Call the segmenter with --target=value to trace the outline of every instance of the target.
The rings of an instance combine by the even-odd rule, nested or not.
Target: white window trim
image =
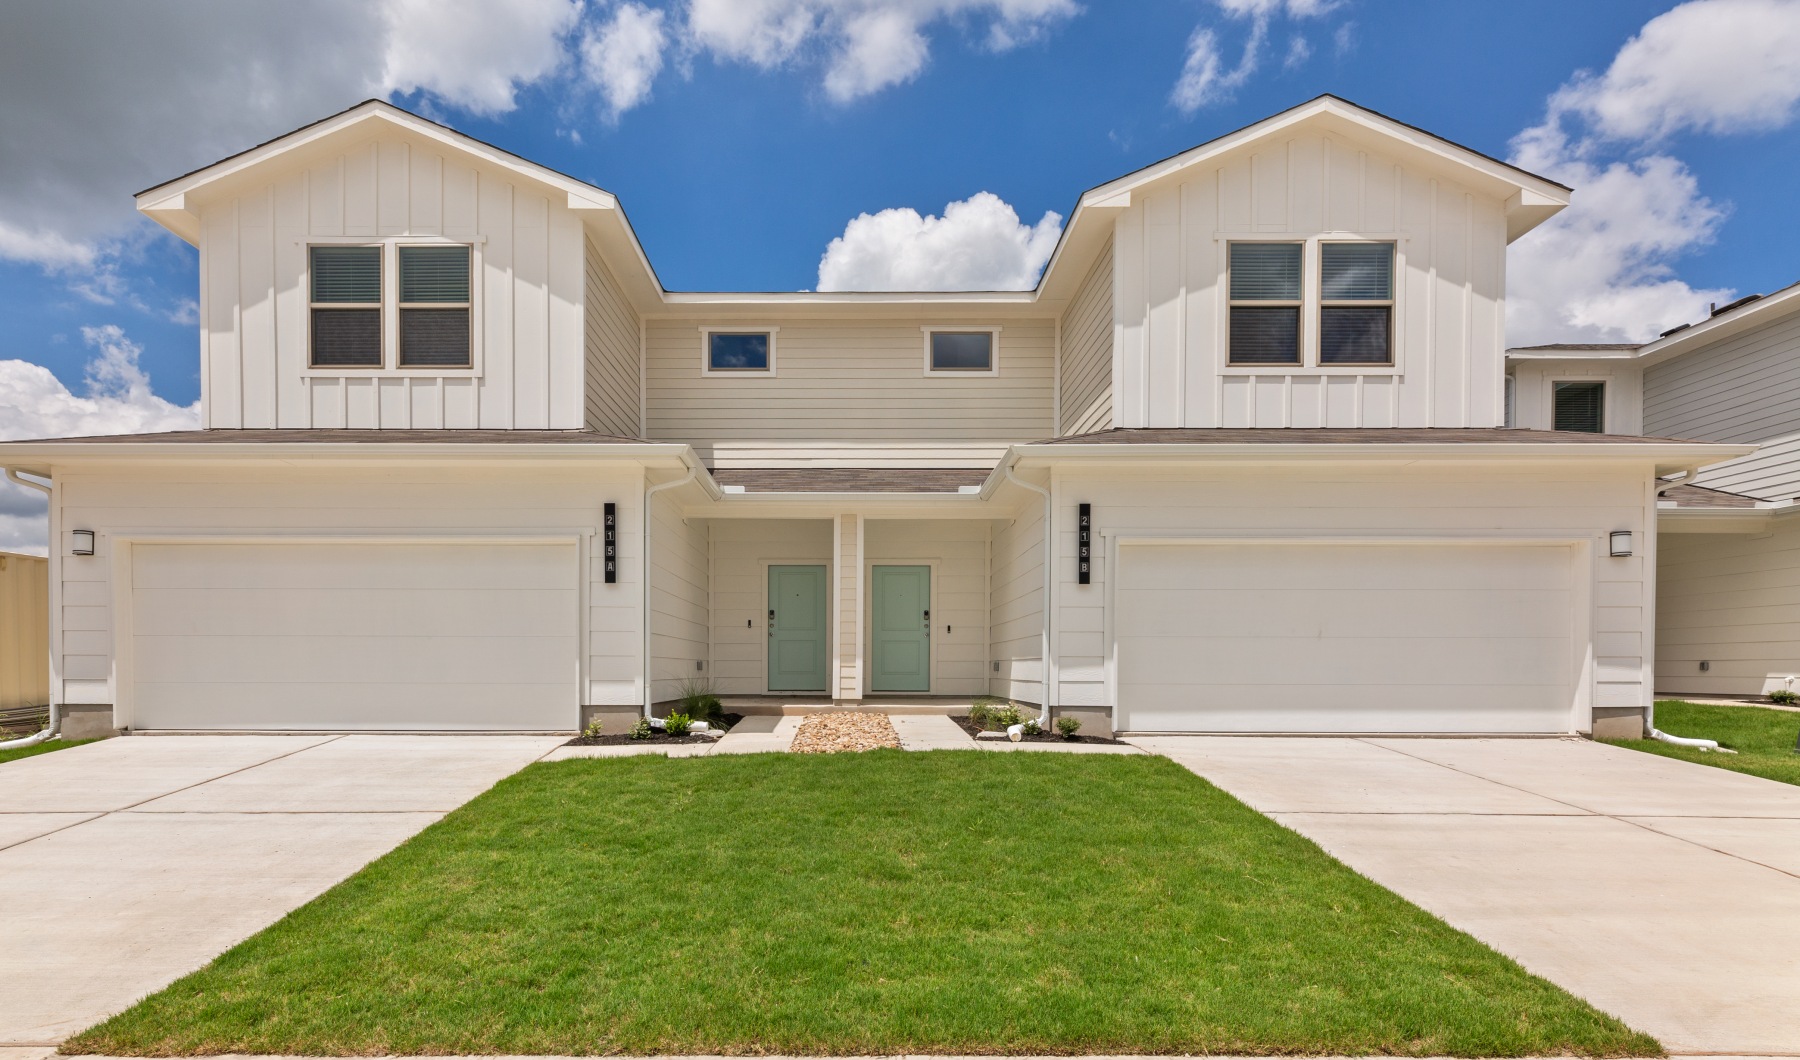
[[[474,320],[474,247],[466,244],[426,244],[408,240],[394,243],[396,269],[394,366],[410,375],[423,371],[428,372],[466,374],[473,370],[475,341]],[[469,299],[463,302],[445,303],[406,302],[399,299],[399,251],[406,248],[433,245],[465,246],[469,254]],[[469,357],[467,365],[405,365],[400,362],[404,352],[399,329],[399,321],[407,309],[466,309],[469,313]]]
[[[923,372],[927,376],[962,377],[990,377],[999,375],[1000,359],[1000,334],[1003,329],[997,325],[940,325],[922,325]],[[935,332],[956,333],[988,333],[990,337],[990,365],[986,370],[968,369],[937,369],[932,366],[932,337]]]
[[[1312,274],[1311,264],[1316,255],[1316,249],[1309,240],[1288,238],[1266,238],[1262,239],[1230,239],[1225,244],[1225,270],[1221,278],[1221,286],[1225,299],[1225,323],[1224,366],[1229,370],[1288,373],[1308,367],[1308,348],[1316,344],[1309,332],[1309,308],[1316,307],[1317,293],[1309,279]],[[1251,244],[1299,246],[1302,252],[1300,297],[1296,299],[1234,299],[1231,295],[1231,247],[1236,244]],[[1240,306],[1251,308],[1294,308],[1298,315],[1295,361],[1275,363],[1236,363],[1231,360],[1230,329],[1231,310]]]
[[[1214,232],[1219,249],[1221,268],[1217,292],[1220,307],[1218,329],[1218,373],[1233,376],[1404,376],[1406,236],[1394,233],[1325,232],[1321,233],[1247,232]],[[1391,364],[1329,365],[1319,363],[1319,323],[1322,281],[1322,256],[1318,246],[1327,242],[1380,242],[1393,244],[1393,294],[1390,327]],[[1229,246],[1236,242],[1295,243],[1303,244],[1303,278],[1300,329],[1300,363],[1259,365],[1230,363],[1230,321]]]
[[[777,342],[779,327],[764,325],[744,325],[740,326],[703,326],[699,328],[700,338],[699,349],[701,375],[706,376],[737,377],[774,377],[777,373]],[[768,366],[764,369],[713,369],[710,364],[710,337],[714,334],[751,334],[760,333],[768,335]]]
[[[484,238],[479,236],[457,237],[401,234],[381,237],[341,236],[310,236],[294,242],[303,249],[300,281],[306,300],[301,377],[306,378],[348,379],[388,378],[437,379],[466,379],[482,377],[484,364],[482,276]],[[399,246],[452,245],[470,248],[470,365],[399,367],[398,250]],[[382,248],[382,363],[380,367],[314,366],[312,362],[311,320],[312,316],[311,255],[312,246],[378,246]]]
[[[1599,383],[1602,388],[1600,407],[1600,430],[1594,433],[1606,434],[1610,432],[1613,419],[1611,404],[1613,397],[1612,377],[1608,375],[1583,375],[1578,374],[1548,377],[1544,380],[1545,392],[1545,408],[1548,414],[1548,429],[1556,430],[1556,415],[1555,402],[1557,385],[1564,383]]]
[[[1348,368],[1364,370],[1383,370],[1392,368],[1398,354],[1395,330],[1398,322],[1399,254],[1397,241],[1390,244],[1390,297],[1382,300],[1325,299],[1323,289],[1323,246],[1327,244],[1357,244],[1390,242],[1383,240],[1360,240],[1325,236],[1316,240],[1317,250],[1314,256],[1313,295],[1311,311],[1313,315],[1312,353],[1319,368]],[[1389,311],[1389,327],[1388,331],[1389,359],[1383,362],[1326,365],[1322,360],[1322,330],[1323,310],[1327,307],[1386,307]]]

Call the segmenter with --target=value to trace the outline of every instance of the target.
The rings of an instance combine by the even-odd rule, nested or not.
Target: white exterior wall
[[[287,170],[273,182],[209,200],[200,206],[200,325],[203,426],[225,428],[576,428],[583,425],[584,239],[581,222],[565,202],[505,172],[429,142],[394,133]],[[473,369],[309,369],[308,240],[338,238],[440,237],[474,244]]]
[[[1108,643],[1108,579],[1117,537],[1351,538],[1444,536],[1581,540],[1593,548],[1589,619],[1593,649],[1585,664],[1581,708],[1649,705],[1655,543],[1645,530],[1654,518],[1650,467],[1444,465],[1400,467],[1344,462],[1279,468],[1267,465],[1058,468],[1056,484],[1055,631],[1059,707],[1114,705]],[[1096,537],[1091,585],[1076,584],[1076,505],[1092,503]],[[1607,555],[1606,534],[1621,529],[1634,531],[1637,555],[1615,559]]]
[[[1044,573],[1043,569],[1044,503],[1036,494],[1027,494],[1014,519],[995,523],[989,547],[990,650],[989,693],[994,696],[1037,704],[1043,703],[1043,665]]]
[[[640,701],[641,515],[642,471],[591,466],[575,471],[487,467],[375,468],[338,464],[329,466],[135,470],[108,474],[58,471],[53,525],[98,531],[94,557],[68,556],[60,540],[53,543],[53,576],[60,605],[52,629],[58,649],[52,694],[66,704],[114,704],[117,692],[114,659],[114,607],[122,587],[114,585],[115,537],[127,534],[183,535],[198,539],[232,536],[433,536],[581,534],[587,556],[585,686],[586,704],[629,704]],[[619,504],[620,574],[617,584],[604,585],[599,533],[603,502]]]
[[[1800,676],[1800,518],[1776,517],[1770,531],[1756,534],[1665,532],[1659,535],[1656,686],[1657,694],[1760,695],[1779,688],[1800,688],[1800,680],[1791,684],[1785,679]],[[1710,663],[1707,672],[1699,669],[1701,660]]]
[[[710,653],[710,597],[709,520],[683,516],[681,504],[669,494],[679,491],[672,489],[652,497],[650,617],[653,701],[660,702],[678,697],[684,681],[708,679],[708,672],[695,664],[708,661]]]
[[[1341,137],[1304,133],[1223,158],[1216,167],[1190,172],[1184,181],[1135,190],[1115,229],[1115,326],[1114,425],[1121,427],[1490,427],[1501,425],[1506,224],[1502,202],[1433,172],[1400,165],[1375,149]],[[1227,367],[1228,304],[1225,278],[1228,242],[1234,239],[1296,239],[1317,236],[1396,240],[1395,367]],[[1303,331],[1316,325],[1316,309],[1303,309]]]
[[[592,240],[585,240],[585,411],[587,427],[602,433],[622,437],[641,437],[642,428],[640,319],[623,294]]]
[[[1629,360],[1611,359],[1520,360],[1513,361],[1511,368],[1514,390],[1513,427],[1550,430],[1554,422],[1553,388],[1557,381],[1601,381],[1605,383],[1604,430],[1610,434],[1635,435],[1644,434],[1643,407],[1643,372],[1641,366]]]
[[[1070,436],[1108,429],[1113,426],[1112,405],[1113,364],[1113,255],[1111,245],[1105,247],[1073,299],[1061,325],[1061,373],[1058,385],[1060,403],[1057,435]]]
[[[1644,379],[1644,415],[1647,434],[1699,440],[1764,444],[1764,449],[1750,456],[1706,468],[1695,481],[1699,484],[1775,501],[1800,497],[1800,347],[1800,313],[1791,315],[1647,368]]]
[[[922,564],[931,568],[931,695],[974,696],[989,693],[988,575],[987,571],[990,523],[984,520],[886,520],[870,517],[865,524],[865,565]],[[873,598],[864,601],[865,630],[872,628]],[[864,644],[864,659],[872,659],[872,645]],[[865,571],[864,585],[873,585],[872,576]]]
[[[711,521],[709,539],[712,556],[711,670],[717,694],[759,695],[767,692],[768,627],[767,567],[771,564],[813,564],[827,566],[828,579],[832,562],[833,522],[828,519],[720,519]],[[828,613],[834,603],[827,601]]]

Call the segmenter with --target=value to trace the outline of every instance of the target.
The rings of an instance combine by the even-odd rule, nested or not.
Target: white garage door
[[[140,544],[132,548],[131,723],[140,729],[491,730],[571,729],[578,723],[578,557],[572,544],[348,543]]]
[[[1573,728],[1572,698],[1576,672],[1574,550],[1567,546],[1434,545],[1194,544],[1122,546],[1115,599],[1120,727],[1138,731],[1259,732],[1563,732]]]

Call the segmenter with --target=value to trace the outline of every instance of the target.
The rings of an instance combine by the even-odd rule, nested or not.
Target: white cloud
[[[1001,52],[1033,40],[1079,10],[1074,0],[689,0],[686,27],[690,46],[722,59],[744,62],[766,70],[823,58],[825,94],[835,102],[846,103],[918,76],[930,57],[930,44],[925,30],[940,22],[986,21],[985,46]]]
[[[1249,20],[1249,33],[1236,64],[1227,67],[1217,29],[1204,24],[1197,26],[1189,38],[1183,66],[1169,97],[1175,108],[1189,115],[1208,105],[1228,101],[1257,71],[1273,20],[1280,17],[1296,20],[1314,18],[1330,13],[1339,6],[1337,0],[1213,0],[1223,15],[1236,21]],[[1311,54],[1311,44],[1297,35],[1290,42],[1283,66],[1288,71],[1300,66]]]
[[[1061,230],[1061,216],[1049,211],[1034,225],[1024,225],[1011,205],[986,191],[947,205],[942,216],[922,216],[911,208],[892,208],[854,218],[846,226],[843,235],[831,241],[819,264],[818,291],[912,291],[1023,290],[1032,288],[1053,251]]]
[[[75,395],[44,366],[21,360],[0,360],[0,440],[153,432],[195,428],[199,421],[199,405],[178,406],[156,395],[138,361],[143,349],[115,325],[82,328],[83,340],[95,351],[86,368],[85,395]],[[41,494],[0,480],[0,549],[42,552],[45,544],[44,502]]]
[[[540,80],[556,69],[563,59],[563,37],[572,30],[583,9],[577,0],[384,0],[386,30],[382,84],[384,93],[422,90],[475,114],[494,115],[514,109],[516,88]]]
[[[1294,70],[1305,64],[1313,52],[1312,46],[1304,37],[1296,35],[1290,39],[1289,48],[1283,62],[1283,71],[1289,71]]]
[[[621,114],[648,100],[654,80],[664,64],[664,52],[668,44],[664,13],[632,1],[619,6],[605,23],[588,29],[584,34],[580,46],[583,76],[602,94],[608,120],[615,123]]]

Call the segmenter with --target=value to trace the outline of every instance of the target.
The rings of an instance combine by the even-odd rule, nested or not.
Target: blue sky
[[[1646,337],[1731,293],[1768,290],[1800,278],[1791,243],[1800,212],[1789,175],[1800,167],[1800,137],[1791,123],[1800,76],[1736,56],[1731,39],[1793,39],[1797,8],[1788,0],[1698,0],[1660,31],[1645,28],[1676,5],[1665,2],[1376,3],[1370,0],[1178,0],[1132,3],[1062,0],[771,0],[796,16],[788,51],[757,57],[758,29],[718,15],[720,0],[660,4],[517,0],[532,16],[471,4],[469,41],[406,37],[406,10],[424,0],[390,0],[385,51],[344,34],[297,42],[273,6],[244,5],[208,48],[176,42],[217,5],[175,2],[136,6],[157,16],[99,31],[83,3],[26,2],[1,13],[0,70],[15,67],[17,85],[0,72],[0,138],[32,149],[33,163],[0,162],[13,214],[0,213],[0,359],[46,366],[74,401],[106,395],[124,404],[77,408],[89,425],[145,401],[185,407],[198,398],[195,252],[131,215],[130,193],[375,93],[618,194],[664,283],[672,289],[809,289],[820,284],[820,255],[856,216],[907,207],[929,217],[982,191],[1009,203],[1024,227],[1069,211],[1081,190],[1327,91],[1499,157],[1519,156],[1514,137],[1558,114],[1557,135],[1531,159],[1574,185],[1621,165],[1587,222],[1513,253],[1514,339]],[[244,69],[212,56],[236,50],[238,64],[287,52],[330,55],[334,68],[286,89],[243,92]],[[0,373],[0,437],[60,428],[63,421],[23,408],[41,389],[15,388],[12,408]],[[849,59],[847,19],[886,6],[907,12],[898,44],[879,35]],[[66,74],[18,68],[37,55],[65,56]],[[652,46],[606,34],[634,17]],[[468,80],[468,55],[493,62],[485,83]],[[868,255],[900,254],[904,231],[891,247],[872,235]],[[149,39],[158,21],[176,23],[167,48]],[[1667,75],[1670,42],[1680,43],[1686,65]],[[1733,80],[1714,100],[1694,88]],[[1694,40],[1694,26],[1718,27],[1718,39]],[[1642,34],[1636,66],[1621,50]],[[946,235],[939,254],[964,246]]]

